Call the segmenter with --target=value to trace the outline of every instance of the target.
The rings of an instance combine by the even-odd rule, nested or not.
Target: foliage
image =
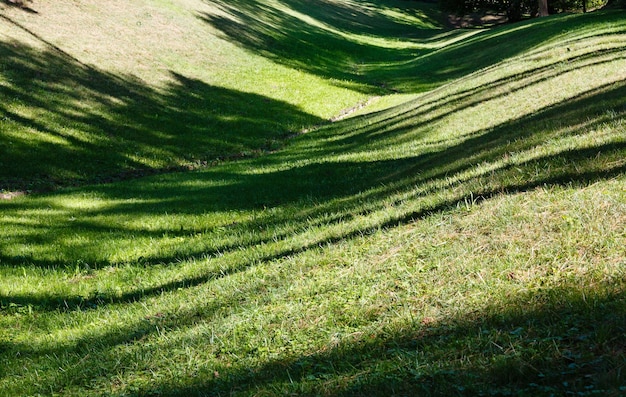
[[[534,17],[538,16],[538,4],[537,0],[440,0],[440,5],[443,10],[463,15],[486,10],[505,12],[509,22],[516,22],[521,20],[526,17]],[[567,12],[583,10],[583,5],[582,0],[548,0],[548,6],[550,14]],[[586,0],[585,5],[586,9],[593,9],[602,7],[606,2],[603,0]]]
[[[625,9],[626,7],[626,1],[622,0],[608,0],[606,4],[606,8],[611,9]]]

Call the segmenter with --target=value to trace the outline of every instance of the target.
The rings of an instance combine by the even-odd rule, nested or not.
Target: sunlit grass
[[[582,190],[573,188],[541,189],[526,194],[502,196],[480,206],[470,202],[449,213],[430,216],[421,221],[275,261],[259,262],[241,272],[153,296],[147,296],[135,303],[108,304],[104,285],[102,301],[85,302],[84,311],[42,313],[30,315],[29,326],[10,340],[25,354],[54,349],[56,358],[44,355],[33,360],[42,375],[46,366],[63,368],[64,374],[54,380],[66,385],[63,392],[70,395],[87,392],[76,383],[76,376],[97,376],[124,368],[105,389],[92,390],[97,393],[168,393],[198,387],[217,393],[250,390],[243,382],[251,381],[269,392],[336,392],[348,387],[363,387],[390,373],[409,382],[413,370],[427,378],[444,369],[457,376],[490,358],[517,360],[510,352],[516,348],[528,364],[538,359],[553,363],[560,349],[577,349],[575,342],[558,342],[542,336],[551,329],[559,333],[557,324],[547,325],[540,317],[527,321],[502,311],[528,313],[555,305],[574,305],[569,296],[550,292],[566,285],[585,286],[587,306],[594,307],[605,299],[594,292],[601,285],[619,287],[623,274],[624,181],[620,180],[597,183]],[[439,340],[438,347],[420,349],[419,335],[433,342],[478,314],[483,317],[473,327],[482,327],[476,336],[454,331],[459,344]],[[599,338],[580,321],[576,307],[558,321],[591,339]],[[439,383],[440,390],[457,385],[472,387],[461,378]],[[533,387],[530,380],[524,387],[537,391],[543,381],[531,372],[523,377],[539,382]],[[68,284],[88,283],[92,279],[83,275],[67,279]],[[110,349],[111,341],[137,341]],[[248,374],[245,368],[259,368],[259,378]],[[360,345],[370,345],[374,357],[361,350]],[[29,315],[27,308],[12,316],[16,319]],[[63,321],[63,326],[51,330],[47,324]],[[560,376],[540,366],[546,377]],[[287,371],[291,371],[292,381],[281,382]],[[23,383],[14,379],[6,391]],[[112,278],[123,269],[107,270]],[[415,348],[403,345],[415,337]],[[142,276],[127,274],[129,283]],[[40,383],[53,381],[38,375]],[[573,250],[563,250],[564,240]],[[535,344],[526,345],[535,334]],[[25,377],[25,386],[34,380]]]
[[[195,166],[230,156],[250,155],[278,147],[284,139],[309,125],[323,122],[367,96],[350,88],[351,84],[320,77],[286,67],[252,54],[217,36],[198,16],[200,12],[216,12],[214,5],[197,1],[171,3],[146,1],[138,3],[109,2],[96,5],[79,3],[33,5],[37,15],[3,6],[0,75],[0,132],[3,142],[0,190],[43,190],[64,184],[123,178],[125,173]],[[119,156],[103,156],[102,151],[117,152]]]
[[[53,102],[67,94],[62,83],[54,96],[38,91],[29,98],[41,108],[20,107],[19,114],[34,123],[47,104],[58,113],[31,128],[59,133],[70,116],[87,129],[100,117],[120,117],[111,125],[169,140],[178,130],[157,127],[182,121],[194,132],[176,143],[204,135],[204,123],[243,132],[301,122],[308,130],[255,157],[222,163],[191,172],[173,172],[113,183],[87,185],[0,202],[0,395],[394,395],[619,394],[624,388],[626,229],[625,26],[617,13],[582,16],[562,16],[484,31],[464,38],[400,69],[371,71],[396,77],[408,93],[380,98],[372,107],[332,124],[322,122],[294,105],[207,85],[204,78],[174,77],[178,82],[164,91],[140,83],[127,92],[116,77],[86,67],[75,71],[86,92],[101,92],[87,82],[93,77],[121,85],[97,97],[109,101],[105,108],[77,100],[64,107]],[[422,93],[401,82],[422,67],[432,75],[444,58],[466,52],[477,55],[455,72],[445,70],[433,89]],[[121,153],[132,164],[173,154],[171,150],[138,139],[138,148]],[[261,86],[294,87],[299,72],[335,85],[337,75],[329,79],[312,65],[292,75],[275,74]],[[560,41],[527,45],[529,36],[516,36],[521,30],[537,35],[559,31]],[[180,13],[200,5],[190,2],[160,2],[155,11]],[[25,47],[40,65],[68,59]],[[514,51],[503,55],[483,46],[503,36]],[[66,158],[79,143],[78,128],[60,136],[73,140]],[[294,6],[292,16],[306,11],[305,3],[284,1],[280,7]],[[363,18],[382,5],[364,2]],[[339,3],[328,1],[327,7],[345,17]],[[254,56],[270,54],[249,47]],[[311,18],[321,18],[318,9],[310,11]],[[284,118],[273,124],[276,109]],[[189,146],[205,151],[196,139]],[[236,149],[254,152],[253,145]],[[566,33],[561,27],[576,21]]]

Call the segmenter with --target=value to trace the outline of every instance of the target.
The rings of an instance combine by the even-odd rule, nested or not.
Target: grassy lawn
[[[6,191],[56,189],[0,202],[0,395],[126,396],[423,395],[621,395],[626,391],[626,20],[619,11],[557,16],[484,30],[447,30],[433,5],[401,1],[321,1],[314,8],[308,1],[143,1],[131,7],[123,3],[30,4],[37,14],[5,6],[0,16],[0,188]],[[70,27],[49,28],[66,15],[74,16]],[[89,20],[93,29],[70,33]],[[352,108],[348,118],[328,121]],[[155,35],[139,36],[144,27]]]

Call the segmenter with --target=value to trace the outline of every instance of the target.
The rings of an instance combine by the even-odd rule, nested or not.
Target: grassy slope
[[[302,62],[302,54],[288,45],[295,35],[291,18],[309,10],[304,2],[290,1],[291,13],[278,13],[253,1],[237,19],[250,27],[246,41],[230,35],[223,21],[200,16],[218,31],[247,48],[253,59],[280,59],[286,71],[295,66],[310,79],[353,79],[367,96],[375,93],[378,81],[407,93],[418,93],[429,84],[449,82],[400,106],[322,127],[295,139],[277,153],[191,173],[163,175],[108,185],[95,185],[0,203],[0,361],[0,389],[6,394],[274,395],[288,393],[316,395],[492,394],[619,393],[624,381],[626,201],[624,106],[626,94],[626,24],[619,13],[556,17],[474,34],[455,33],[461,40],[387,67],[371,58],[366,75],[324,75],[343,68]],[[368,34],[366,27],[347,26],[339,3],[327,2],[327,22],[356,43]],[[397,41],[396,47],[426,47],[433,42],[426,31]],[[272,32],[267,21],[285,24],[284,47],[265,44]],[[199,108],[210,98],[232,95],[232,91],[217,89],[196,100]],[[135,94],[151,96],[156,80],[133,88]],[[29,50],[43,62],[55,58],[45,50]],[[434,30],[431,37],[452,38]],[[187,112],[171,113],[173,121]],[[215,0],[224,12],[233,10]],[[295,109],[285,108],[285,118]]]
[[[348,81],[336,72],[344,68],[343,64],[328,65],[329,74],[321,75],[278,62],[276,57],[268,57],[237,45],[209,22],[209,18],[231,18],[222,2],[146,0],[132,3],[113,1],[95,5],[85,2],[37,3],[32,6],[36,13],[1,5],[0,26],[0,68],[3,72],[0,82],[0,190],[40,190],[56,186],[105,180],[164,169],[194,167],[226,157],[239,157],[278,147],[285,138],[312,124],[318,124],[376,93],[386,92],[366,76]],[[379,36],[367,37],[370,41],[386,43],[388,36],[402,29],[410,29],[415,20],[403,21],[375,13],[371,17],[381,28]],[[321,42],[338,28],[313,26],[318,22],[297,19],[300,30],[319,33]],[[340,59],[356,56],[365,46],[355,45],[348,48],[338,47],[330,56]],[[304,45],[294,56],[311,58],[305,61],[311,65],[319,49]],[[282,14],[286,6],[270,1],[263,9]],[[387,62],[398,62],[403,56],[396,50],[385,52]],[[324,19],[341,18],[331,9],[317,17]],[[281,31],[285,21],[277,21],[264,30]],[[356,10],[366,7],[353,4]],[[271,48],[283,48],[272,43]]]

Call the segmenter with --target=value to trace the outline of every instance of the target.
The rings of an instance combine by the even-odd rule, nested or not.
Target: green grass
[[[0,202],[0,395],[328,395],[619,395],[625,391],[626,183],[626,23],[619,12],[559,16],[486,30],[445,31],[434,8],[411,2],[346,3],[326,1],[313,8],[302,2],[145,2],[141,11],[121,13],[121,2],[97,11],[128,18],[107,28],[136,26],[136,15],[159,15],[188,21],[188,36],[207,34],[207,48],[222,52],[221,64],[202,72],[202,50],[169,64],[161,75],[149,67],[140,78],[126,71],[138,59],[105,59],[95,53],[92,61],[79,61],[81,33],[62,52],[50,46],[64,36],[28,21],[35,17],[11,9],[13,19],[40,31],[34,43],[2,41],[0,95],[15,102],[1,102],[0,137],[16,147],[0,160],[8,188],[81,185]],[[340,122],[323,121],[358,102],[399,90],[379,99]],[[251,71],[264,63],[263,78],[233,74],[220,85],[210,75],[228,76],[227,64]],[[359,74],[343,68],[358,48],[364,49]],[[180,168],[199,168],[191,172],[168,172],[141,178],[130,177]],[[237,156],[249,157],[205,167],[203,163]],[[258,92],[274,84],[289,84],[285,90]],[[39,10],[39,17],[54,20],[56,13]],[[79,2],[82,17],[88,18],[90,6]],[[144,44],[157,59],[159,44]],[[105,184],[90,183],[121,178],[128,180]],[[306,79],[291,83],[290,75]],[[305,22],[311,30],[296,29]]]
[[[143,1],[130,6],[123,2],[110,2],[96,6],[85,4],[36,4],[37,15],[6,7],[0,19],[3,34],[0,46],[0,138],[0,189],[8,191],[23,190],[39,191],[72,184],[81,184],[188,167],[193,168],[225,158],[247,156],[279,147],[284,139],[310,125],[321,123],[367,96],[345,87],[342,82],[322,78],[283,66],[265,58],[253,55],[218,36],[200,16],[218,13],[217,6],[196,1],[170,2]]]

